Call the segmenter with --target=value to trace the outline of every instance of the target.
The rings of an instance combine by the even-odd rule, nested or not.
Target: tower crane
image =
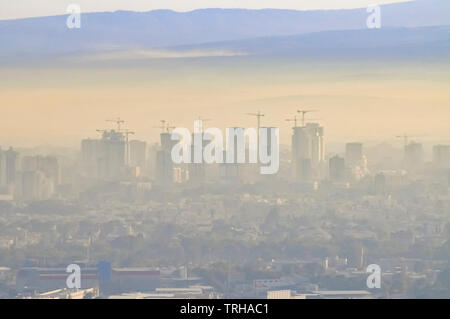
[[[176,128],[175,126],[171,126],[169,125],[171,124],[167,123],[166,128],[166,132],[170,133],[170,131]]]
[[[405,133],[402,135],[396,136],[396,138],[402,138],[404,141],[404,147],[406,148],[408,144],[408,140],[411,138],[416,137],[422,137],[425,135],[408,135]]]
[[[284,121],[293,122],[294,122],[294,128],[297,127],[297,116],[296,114],[293,118],[287,119]]]
[[[302,115],[302,121],[301,119],[302,126],[305,126],[305,115],[308,113],[312,112],[316,112],[319,110],[298,110],[296,111]]]
[[[165,120],[160,120],[161,124],[160,126],[154,126],[154,128],[160,128],[162,131],[162,133],[170,133],[171,130],[177,128],[174,126],[170,126],[170,124]]]
[[[266,115],[262,113],[258,109],[257,113],[245,113],[248,115],[257,117],[258,132],[260,127],[261,121],[261,117],[263,117]]]
[[[101,134],[102,134],[103,138],[105,135],[105,133],[108,131],[105,129],[98,129],[95,131]]]
[[[105,120],[108,122],[112,122],[117,124],[117,131],[120,132],[121,130],[121,125],[125,123],[124,119],[123,121],[119,116],[118,118],[111,120]]]
[[[210,121],[212,120],[210,119],[205,119],[200,116],[199,116],[195,122],[196,124],[193,125],[197,127],[194,127],[194,131],[203,132],[203,122]]]
[[[294,126],[293,128],[299,127],[297,125],[298,121],[297,116],[292,117],[294,118],[287,119],[284,121],[290,122],[294,122]],[[308,119],[311,120],[321,120],[317,118],[313,118],[315,119]]]
[[[161,124],[160,126],[154,126],[154,128],[160,128],[162,131],[163,134],[165,132],[167,128],[167,123],[166,125],[167,121],[165,120],[160,120]]]

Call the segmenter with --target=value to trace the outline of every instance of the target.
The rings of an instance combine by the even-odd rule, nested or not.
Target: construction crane
[[[125,135],[125,139],[128,144],[128,139],[129,135],[133,135],[136,133],[128,129],[124,129],[123,131],[122,129],[122,133]]]
[[[167,128],[167,123],[166,125],[167,121],[165,120],[160,120],[161,124],[161,126],[154,126],[154,128],[158,128],[162,129],[162,133],[164,133],[165,132]]]
[[[301,124],[302,122],[302,126],[305,126],[305,115],[308,113],[312,112],[316,112],[319,110],[297,110],[298,113],[301,113],[302,117]]]
[[[169,134],[170,132],[170,131],[176,128],[175,126],[170,126],[170,125],[168,122],[166,126],[166,130]]]
[[[294,117],[290,119],[286,119],[285,121],[292,122],[294,122],[294,128],[297,127],[297,115],[294,116]]]
[[[98,129],[96,130],[97,132],[102,134],[103,137],[106,131],[107,133],[107,130],[103,129]]]
[[[160,128],[162,131],[162,133],[170,133],[171,130],[177,128],[174,126],[170,126],[170,124],[165,120],[161,120],[161,126],[154,126],[154,128]]]
[[[211,121],[211,119],[205,119],[200,116],[196,119],[202,121]]]
[[[294,127],[292,128],[298,127],[297,124],[298,121],[297,116],[292,117],[294,118],[286,119],[286,121],[290,122],[294,122]],[[314,120],[316,121],[321,119],[316,118],[314,119],[308,119],[310,120]]]
[[[266,115],[262,113],[258,109],[257,113],[247,113],[245,114],[257,117],[258,130],[258,132],[260,127],[261,121],[261,117],[263,117]]]
[[[425,135],[417,135],[411,136],[413,135],[407,135],[405,132],[405,134],[397,136],[395,137],[398,138],[402,138],[404,141],[404,145],[405,149],[407,147],[409,138],[418,137],[422,137]]]
[[[199,116],[195,122],[198,124],[193,124],[198,126],[193,128],[195,129],[193,130],[196,130],[200,132],[203,132],[203,122],[207,121],[211,121],[211,119],[205,119],[200,116]]]
[[[117,131],[120,132],[121,130],[121,124],[123,124],[126,122],[119,117],[113,120],[105,120],[108,122],[112,122],[117,124]]]

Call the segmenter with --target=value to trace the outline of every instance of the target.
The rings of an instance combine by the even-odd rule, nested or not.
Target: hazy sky
[[[325,126],[326,142],[370,141],[396,143],[401,148],[402,140],[394,137],[406,133],[412,135],[425,135],[420,142],[437,141],[448,143],[450,136],[448,121],[450,114],[449,67],[442,64],[398,63],[394,64],[355,62],[345,64],[341,61],[305,63],[280,60],[234,59],[221,58],[201,62],[174,59],[167,61],[149,61],[132,65],[116,63],[95,66],[97,62],[79,68],[64,64],[64,68],[44,68],[0,70],[0,146],[32,146],[46,144],[79,147],[81,138],[98,137],[97,129],[113,128],[114,124],[104,120],[120,117],[127,121],[126,126],[136,132],[135,138],[153,142],[158,140],[160,130],[155,128],[161,119],[168,120],[171,125],[192,129],[194,120],[199,116],[210,119],[205,126],[221,128],[237,126],[255,127],[256,119],[245,114],[259,110],[266,114],[261,125],[280,127],[281,143],[290,144],[291,124],[284,120],[294,116],[298,108],[305,107],[320,110],[310,116]]]
[[[111,128],[111,124],[104,121],[109,118],[121,117],[127,120],[127,126],[136,132],[136,138],[154,142],[158,137],[158,130],[153,127],[165,118],[173,125],[191,128],[197,115],[211,119],[208,125],[222,128],[236,126],[251,127],[255,125],[255,119],[244,114],[261,109],[266,115],[263,125],[282,127],[281,138],[283,143],[289,143],[291,130],[286,118],[293,116],[299,107],[312,107],[321,111],[314,115],[326,128],[327,141],[373,140],[403,143],[394,136],[405,133],[428,136],[422,140],[449,142],[450,93],[448,86],[450,75],[448,63],[423,63],[419,61],[374,65],[369,61],[355,61],[346,66],[342,60],[327,64],[318,59],[314,64],[281,60],[229,59],[225,57],[202,60],[171,59],[164,61],[148,59],[134,64],[107,61],[97,67],[97,60],[72,65],[67,61],[34,67],[0,68],[0,146],[29,146],[47,144],[78,146],[82,138],[98,136],[96,129]],[[374,0],[200,0],[196,1],[180,0],[39,0],[0,0],[0,18],[63,14],[68,4],[78,2],[84,11],[129,10],[149,10],[159,8],[186,10],[205,7],[246,7],[256,8],[271,7],[300,9],[350,7],[365,6]]]
[[[178,11],[187,11],[202,8],[210,8],[214,7],[225,8],[249,8],[253,9],[270,8],[293,9],[300,10],[329,8],[330,9],[364,7],[370,4],[376,3],[381,4],[385,3],[404,2],[407,0],[380,0],[376,1],[372,0],[38,0],[0,0],[0,19],[11,19],[27,17],[43,16],[65,14],[68,5],[74,3],[79,4],[83,12],[124,10],[145,11],[159,9],[170,9]]]

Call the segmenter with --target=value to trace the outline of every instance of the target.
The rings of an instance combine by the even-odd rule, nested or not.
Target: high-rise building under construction
[[[318,123],[308,123],[304,126],[298,126],[293,128],[292,145],[292,159],[293,173],[296,179],[296,180],[306,182],[315,180],[321,177],[321,167],[324,162],[324,129]]]

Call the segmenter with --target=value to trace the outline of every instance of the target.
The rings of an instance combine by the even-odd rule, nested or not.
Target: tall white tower
[[[318,179],[321,175],[321,168],[324,162],[324,129],[316,123],[308,123],[304,126],[296,127],[293,128],[292,144],[292,159],[293,171],[295,178],[304,181],[309,181],[312,179]]]

